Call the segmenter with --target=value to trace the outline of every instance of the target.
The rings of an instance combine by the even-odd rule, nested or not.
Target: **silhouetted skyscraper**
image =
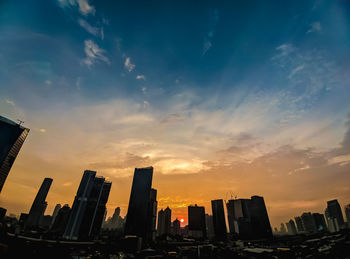
[[[52,224],[53,224],[58,213],[58,212],[61,208],[61,204],[57,204],[54,209],[52,216]]]
[[[157,209],[157,190],[151,188],[149,202],[148,206],[147,221],[147,237],[148,241],[152,241],[155,239],[156,233],[156,229]]]
[[[214,228],[213,220],[213,216],[208,214],[205,214],[206,230],[207,234],[207,238],[211,240],[212,239],[215,237]]]
[[[297,226],[297,229],[298,233],[305,231],[302,221],[301,217],[295,217],[295,221]]]
[[[315,218],[314,219],[316,225],[316,229],[319,231],[323,231],[327,229],[327,227],[325,219],[323,214],[318,213],[314,213],[311,215]]]
[[[286,223],[287,228],[288,232],[288,234],[293,235],[295,235],[297,232],[297,230],[294,222],[291,218],[290,221]]]
[[[219,200],[213,200],[211,201],[213,217],[213,222],[215,237],[220,240],[222,240],[226,239],[227,230],[226,229],[225,215],[223,201],[222,199],[217,199]]]
[[[158,214],[158,221],[157,230],[158,236],[167,235],[169,235],[171,231],[171,210],[168,206],[165,210],[160,210]]]
[[[301,217],[302,221],[304,230],[310,233],[316,232],[317,230],[317,228],[314,217],[313,216],[310,212],[306,212],[301,215]]]
[[[10,170],[24,142],[29,132],[29,129],[25,128],[18,124],[0,115],[0,194]]]
[[[345,213],[348,226],[349,229],[350,227],[350,204],[349,204],[345,206]]]
[[[344,219],[342,213],[341,208],[337,200],[330,200],[332,201],[327,201],[327,205],[328,215],[330,218],[336,219],[340,228],[342,228],[344,225]]]
[[[69,218],[71,210],[67,203],[58,211],[58,212],[52,224],[52,226],[50,232],[54,234],[56,237],[60,237],[63,235],[68,223]]]
[[[29,228],[33,227],[37,227],[40,221],[42,216],[43,216],[46,209],[47,204],[45,200],[49,191],[51,185],[53,180],[50,178],[45,178],[36,196],[29,212],[27,220],[25,226]]]
[[[81,239],[87,239],[99,234],[106,209],[106,204],[108,200],[111,184],[110,182],[106,182],[103,177],[96,177],[96,171],[85,170],[76,195],[72,208],[67,226],[64,235],[65,238],[74,240]]]
[[[177,218],[173,221],[172,226],[173,224],[173,234],[176,235],[181,235],[181,229],[180,222]]]
[[[126,220],[125,231],[125,235],[135,235],[139,237],[146,238],[147,236],[147,215],[151,189],[153,173],[153,167],[146,168],[135,168],[133,180],[129,202],[128,210]]]
[[[188,209],[188,218],[189,222],[188,227],[189,231],[189,235],[196,238],[206,238],[207,236],[206,232],[205,215],[205,208],[201,206],[197,206],[197,204],[194,205],[196,206],[189,206]]]
[[[241,199],[229,200],[227,203],[227,209],[229,225],[230,229],[230,233],[234,234],[238,234],[242,238],[246,239],[253,238],[268,238],[272,237],[272,231],[263,197],[257,196],[252,196],[251,199]]]

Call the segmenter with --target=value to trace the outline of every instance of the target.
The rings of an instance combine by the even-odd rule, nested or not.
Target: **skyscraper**
[[[225,215],[223,201],[222,199],[217,199],[219,200],[213,200],[211,201],[213,217],[213,221],[214,231],[216,239],[223,240],[226,238],[227,231],[226,228]]]
[[[208,214],[205,214],[205,220],[206,226],[207,238],[211,240],[215,237],[214,228],[213,220],[213,216]]]
[[[10,170],[24,142],[29,132],[29,129],[25,128],[18,124],[4,117],[0,116],[0,194],[3,187]]]
[[[68,223],[69,218],[71,210],[67,203],[58,211],[57,215],[54,220],[51,227],[50,232],[56,236],[57,237],[61,237],[64,233],[65,230]]]
[[[165,210],[160,210],[158,214],[158,221],[157,230],[158,236],[167,235],[169,235],[171,230],[171,210],[168,206]]]
[[[327,229],[327,227],[325,219],[323,214],[318,213],[314,213],[311,215],[315,218],[314,219],[316,225],[316,229],[319,231],[323,231]]]
[[[106,209],[106,203],[107,203],[111,186],[111,182],[106,182],[103,177],[96,177],[96,171],[85,170],[76,195],[64,235],[65,238],[74,240],[83,239],[88,239],[99,234]]]
[[[317,228],[315,220],[313,216],[310,212],[304,212],[301,216],[302,221],[304,230],[310,233],[316,232],[317,230]]]
[[[251,199],[241,199],[229,200],[227,203],[227,209],[229,225],[231,234],[235,234],[240,236],[240,238],[248,239],[253,238],[268,238],[272,237],[272,231],[263,197],[257,196],[252,196]]]
[[[45,200],[49,191],[51,185],[53,180],[50,178],[45,178],[36,196],[29,212],[27,220],[25,225],[27,228],[36,227],[37,227],[42,216],[43,216],[47,206],[47,202]]]
[[[349,204],[345,206],[345,212],[347,223],[349,229],[350,227],[350,204]]]
[[[53,224],[58,213],[58,212],[61,208],[61,204],[57,204],[54,209],[52,216],[52,224]]]
[[[157,209],[157,190],[151,188],[149,202],[148,206],[147,219],[147,224],[146,222],[147,228],[147,239],[148,241],[152,241],[155,239],[156,233],[156,229]]]
[[[342,213],[341,208],[337,200],[329,200],[331,201],[327,201],[327,204],[328,216],[333,219],[336,219],[339,226],[341,229],[344,225],[344,219]]]
[[[207,237],[205,219],[205,208],[201,206],[197,206],[197,204],[194,205],[196,206],[189,206],[188,209],[188,217],[189,223],[188,225],[189,235],[195,238],[203,238],[205,239]]]
[[[125,235],[135,235],[139,237],[146,238],[147,234],[147,215],[151,189],[153,173],[153,167],[149,167],[145,168],[135,168],[133,180],[129,202],[128,210],[126,220],[125,231]]]
[[[181,235],[181,231],[180,222],[177,218],[173,221],[172,225],[173,227],[173,235]]]
[[[297,230],[294,222],[291,218],[290,221],[286,223],[287,228],[288,232],[288,234],[293,235],[295,235],[297,232]]]
[[[297,229],[298,233],[305,231],[305,229],[304,229],[301,217],[295,217],[295,221],[297,226]]]

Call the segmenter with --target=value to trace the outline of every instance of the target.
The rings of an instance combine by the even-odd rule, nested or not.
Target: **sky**
[[[211,214],[210,201],[215,199],[246,198],[257,194],[264,197],[272,227],[306,211],[323,213],[328,199],[338,199],[342,207],[350,201],[350,0],[321,1],[146,1],[38,0],[28,1],[6,0],[0,2],[0,114],[12,120],[22,119],[30,132],[13,166],[0,196],[0,206],[7,208],[10,213],[28,212],[44,177],[53,177],[53,184],[47,198],[48,206],[46,213],[50,214],[57,203],[72,205],[84,169],[95,170],[113,183],[107,207],[110,217],[115,207],[120,206],[122,215],[126,215],[134,167],[154,166],[153,185],[158,191],[158,208],[172,208],[172,218],[184,218],[187,224],[187,206],[193,204],[204,205],[207,213]]]

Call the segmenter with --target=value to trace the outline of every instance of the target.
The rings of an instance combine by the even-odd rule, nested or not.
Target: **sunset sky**
[[[346,0],[320,1],[139,1],[37,0],[29,1],[6,0],[0,2],[0,114],[12,120],[22,119],[31,130],[14,164],[0,196],[0,206],[7,208],[9,213],[28,212],[44,177],[54,178],[47,200],[49,204],[46,213],[50,214],[57,203],[72,203],[84,170],[89,168],[113,182],[108,204],[108,216],[112,215],[114,208],[120,205],[122,215],[126,215],[134,167],[154,166],[153,187],[158,190],[158,209],[169,206],[173,211],[173,217],[184,218],[187,224],[187,206],[193,204],[204,205],[211,215],[210,199],[230,199],[232,193],[242,199],[257,195],[264,196],[272,226],[276,226],[305,211],[324,213],[327,200],[338,199],[342,207],[350,201],[350,2]]]

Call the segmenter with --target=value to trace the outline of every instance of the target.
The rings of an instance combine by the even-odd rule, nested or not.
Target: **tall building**
[[[317,228],[315,220],[313,216],[310,212],[304,212],[301,216],[301,218],[304,230],[307,232],[312,233],[317,231]]]
[[[181,225],[179,220],[176,218],[173,222],[172,224],[173,228],[173,235],[181,235],[181,228],[180,224]]]
[[[281,222],[280,230],[280,234],[285,235],[287,232],[285,225],[282,223]]]
[[[93,237],[99,234],[106,209],[106,203],[107,203],[111,187],[111,182],[106,182],[104,177],[96,177],[96,171],[85,170],[74,201],[66,229],[63,238],[75,240],[85,240]]]
[[[229,221],[230,233],[237,235],[241,238],[246,239],[255,238],[253,239],[262,238],[268,238],[272,237],[272,231],[263,197],[257,196],[252,196],[251,199],[239,199],[229,200],[226,205],[227,205],[228,221]]]
[[[222,240],[226,239],[227,230],[226,229],[226,225],[224,207],[222,198],[217,200],[213,200],[211,201],[213,217],[213,221],[214,231],[216,239]]]
[[[349,229],[350,227],[350,204],[349,204],[345,206],[345,209],[344,207],[347,223]]]
[[[327,201],[327,204],[328,216],[333,219],[336,219],[340,228],[342,228],[344,225],[344,219],[342,213],[341,208],[337,200],[329,200],[331,201]]]
[[[327,227],[325,219],[323,214],[318,213],[314,213],[311,215],[315,218],[314,219],[316,225],[316,229],[319,231],[323,231],[327,229]]]
[[[337,218],[330,215],[329,212],[328,208],[326,208],[325,211],[325,215],[327,223],[328,229],[328,231],[332,233],[337,232],[340,230],[340,226],[338,222],[338,220]]]
[[[189,235],[195,238],[203,238],[205,239],[207,237],[205,219],[205,208],[201,206],[197,206],[197,204],[194,205],[196,206],[189,206],[188,209],[188,219],[189,223],[188,225]]]
[[[171,210],[168,206],[165,210],[160,210],[158,214],[158,221],[157,230],[158,236],[167,235],[169,235],[171,232]]]
[[[305,231],[305,229],[304,229],[301,217],[295,217],[295,221],[297,226],[297,229],[298,233]]]
[[[47,206],[47,202],[45,201],[50,188],[53,180],[50,178],[45,178],[38,192],[30,209],[27,220],[25,224],[27,228],[37,227],[40,221],[42,216],[43,216]]]
[[[293,235],[295,235],[297,232],[296,226],[293,220],[291,218],[290,221],[286,223],[288,234]]]
[[[58,212],[52,224],[50,231],[53,234],[57,237],[61,237],[64,233],[65,230],[68,223],[69,218],[71,210],[67,203],[58,211]]]
[[[211,240],[214,239],[215,235],[214,231],[213,216],[208,214],[205,214],[205,222],[206,226],[207,238]]]
[[[24,142],[29,132],[29,129],[25,128],[18,124],[4,117],[0,116],[0,194],[10,170]]]
[[[146,227],[147,225],[147,239],[148,241],[152,241],[155,240],[156,233],[156,229],[157,209],[157,190],[153,189],[151,189],[150,194],[149,202],[148,206],[147,219]]]
[[[135,169],[129,202],[128,210],[126,218],[125,231],[125,235],[135,235],[139,237],[146,238],[147,236],[147,215],[151,189],[152,183],[153,171],[153,167],[148,167],[146,168],[135,168]]]
[[[59,210],[61,209],[61,204],[57,204],[54,209],[52,216],[52,225],[53,223],[54,222]]]

